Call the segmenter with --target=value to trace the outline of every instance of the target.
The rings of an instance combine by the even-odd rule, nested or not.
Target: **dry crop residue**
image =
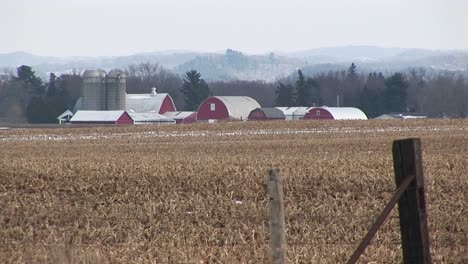
[[[288,256],[290,263],[341,263],[347,260],[394,191],[391,146],[393,140],[408,137],[422,137],[432,255],[435,263],[461,263],[467,260],[466,252],[468,225],[467,209],[468,175],[468,120],[408,120],[404,121],[319,121],[234,123],[155,127],[145,126],[58,129],[12,129],[0,132],[0,263],[18,262],[93,263],[268,263],[270,255],[267,214],[266,173],[271,166],[280,167],[285,186]],[[361,258],[362,263],[399,263],[402,259],[397,213],[395,209]]]

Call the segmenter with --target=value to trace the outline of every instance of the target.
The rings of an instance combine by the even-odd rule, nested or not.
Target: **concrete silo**
[[[105,71],[99,69],[95,70],[87,70],[83,73],[82,96],[82,103],[83,105],[82,110],[105,110],[106,106],[105,103],[106,73]]]
[[[106,110],[126,110],[126,73],[119,69],[114,69],[109,72],[106,78]]]

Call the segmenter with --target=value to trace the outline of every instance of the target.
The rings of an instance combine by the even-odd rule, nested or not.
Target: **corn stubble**
[[[284,181],[287,233],[287,254],[290,263],[342,263],[347,260],[395,190],[391,146],[393,140],[408,137],[422,137],[423,162],[426,179],[431,251],[435,263],[462,263],[467,260],[468,122],[463,120],[449,121],[436,120],[408,121],[329,122],[280,122],[205,124],[164,127],[129,127],[13,130],[2,132],[0,139],[17,136],[52,135],[82,136],[124,133],[122,137],[55,140],[50,141],[22,140],[0,141],[0,262],[46,263],[269,263],[270,257],[267,211],[266,177],[267,169],[273,166],[280,168]],[[362,263],[398,263],[402,260],[397,209],[394,210],[361,258]],[[253,131],[287,129],[291,130],[320,129],[320,133],[289,134],[221,133],[208,136],[142,137],[133,136],[143,133],[158,133],[176,131]]]

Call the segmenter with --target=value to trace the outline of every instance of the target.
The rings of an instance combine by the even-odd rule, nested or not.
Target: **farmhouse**
[[[366,115],[360,109],[352,107],[313,107],[308,109],[307,113],[304,115],[303,119],[320,119],[341,120],[366,120],[368,119]]]
[[[285,120],[285,117],[284,112],[276,108],[257,108],[253,110],[249,113],[248,120],[251,121],[255,121],[274,120]]]
[[[170,111],[172,112],[168,112],[164,113],[164,116],[174,119],[177,124],[184,124],[193,123],[197,121],[197,112],[185,111]]]
[[[214,96],[206,99],[202,102],[198,109],[197,115],[197,119],[205,121],[218,120],[246,120],[253,109],[260,108],[259,103],[255,100],[250,97],[244,96]]]
[[[127,112],[123,110],[103,111],[85,110],[81,110],[76,112],[74,116],[70,120],[71,124],[129,124],[133,124],[133,120]]]
[[[151,112],[145,113],[138,113],[130,112],[128,113],[133,120],[133,124],[146,124],[157,125],[174,124],[176,123],[174,119],[167,117],[163,115]]]
[[[302,119],[308,107],[275,107],[278,109],[282,111],[285,116],[285,120],[297,120]]]
[[[152,88],[151,94],[126,94],[126,109],[130,112],[136,112],[140,113],[149,112],[153,112],[161,114],[171,111],[176,111],[175,105],[170,95],[166,93],[157,93],[156,88]]]

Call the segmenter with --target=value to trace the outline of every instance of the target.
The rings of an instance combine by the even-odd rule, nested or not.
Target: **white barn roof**
[[[68,116],[72,116],[74,115],[73,112],[69,111],[71,110],[67,110],[56,118],[59,120]]]
[[[138,113],[130,112],[129,114],[131,118],[132,118],[134,122],[162,122],[173,123],[176,121],[175,120],[166,116],[156,113]]]
[[[304,110],[308,108],[309,107],[274,107],[280,110],[285,114],[283,115],[293,115],[293,113],[301,109],[305,109]]]
[[[313,107],[309,109],[309,110],[317,108],[322,108],[330,112],[336,121],[337,120],[366,120],[368,119],[364,112],[357,108],[351,107]]]
[[[156,94],[126,94],[126,109],[130,112],[137,112],[141,113],[146,112],[154,112],[159,113],[161,107],[164,100],[168,95],[167,93],[160,93]]]
[[[250,97],[244,96],[213,96],[223,102],[227,108],[230,117],[237,119],[242,119],[246,120],[252,110],[256,109],[261,107],[257,101]]]
[[[170,111],[172,112],[167,112],[163,114],[164,116],[175,119],[184,119],[195,113],[195,114],[198,112],[186,111]]]
[[[109,111],[100,111],[82,110],[78,110],[70,120],[72,122],[116,122],[122,115],[125,111],[121,110]]]

